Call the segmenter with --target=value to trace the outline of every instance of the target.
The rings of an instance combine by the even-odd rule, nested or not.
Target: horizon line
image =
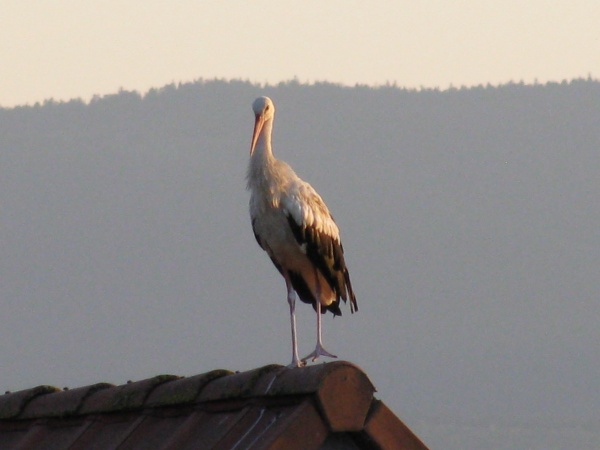
[[[580,76],[559,80],[547,80],[540,82],[537,77],[531,81],[525,82],[522,78],[518,81],[511,80],[495,83],[489,82],[473,84],[466,84],[454,85],[451,81],[446,87],[422,85],[418,86],[403,86],[398,84],[396,80],[383,83],[356,83],[352,84],[334,81],[324,80],[302,81],[296,76],[290,79],[276,82],[262,81],[254,81],[249,79],[237,78],[216,77],[209,78],[199,77],[190,81],[175,80],[157,87],[153,86],[144,90],[120,87],[111,92],[76,97],[55,99],[51,97],[36,101],[6,106],[0,103],[0,109],[5,110],[32,107],[39,107],[49,104],[65,104],[77,102],[87,105],[116,95],[127,94],[136,94],[142,99],[153,93],[160,92],[170,88],[178,89],[190,85],[201,84],[205,85],[213,83],[242,83],[254,86],[261,89],[275,88],[288,86],[311,87],[323,85],[346,89],[394,89],[399,91],[419,93],[428,92],[444,93],[480,89],[495,89],[509,86],[532,87],[540,87],[570,84],[577,82],[600,82],[600,80],[588,72],[587,76]]]

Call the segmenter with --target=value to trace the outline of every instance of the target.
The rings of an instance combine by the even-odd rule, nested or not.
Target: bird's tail
[[[358,310],[357,302],[352,286],[350,279],[348,269],[344,270],[344,277],[346,288],[350,301],[351,313],[353,313]]]

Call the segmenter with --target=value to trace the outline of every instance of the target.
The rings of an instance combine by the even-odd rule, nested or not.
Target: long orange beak
[[[250,156],[252,156],[258,140],[258,138],[260,134],[264,124],[264,115],[262,114],[257,114],[255,117],[255,122],[252,140],[250,152]]]

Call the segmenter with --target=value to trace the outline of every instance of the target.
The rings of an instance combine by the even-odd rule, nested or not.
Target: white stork
[[[271,138],[275,110],[273,102],[267,97],[258,97],[252,105],[255,116],[255,121],[247,178],[247,188],[251,191],[250,213],[254,234],[260,247],[267,252],[275,266],[284,277],[287,289],[287,299],[290,309],[293,356],[291,366],[302,367],[310,357],[314,361],[320,356],[337,357],[323,348],[321,333],[321,314],[330,311],[335,315],[341,315],[340,298],[345,302],[350,299],[351,312],[358,310],[356,300],[345,263],[338,227],[323,200],[311,185],[300,179],[288,164],[275,158],[272,153]],[[317,343],[314,351],[301,360],[298,355],[295,314],[295,292],[304,303],[311,303],[317,314]]]

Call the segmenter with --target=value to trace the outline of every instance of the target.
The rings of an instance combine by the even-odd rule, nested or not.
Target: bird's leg
[[[321,322],[321,304],[317,299],[317,342],[315,350],[301,360],[304,364],[308,359],[312,358],[313,363],[321,356],[325,356],[333,358],[337,358],[337,356],[329,352],[324,348],[322,343]]]
[[[318,294],[316,300],[317,326],[317,342],[315,350],[301,360],[304,364],[311,357],[313,362],[317,360],[320,356],[325,356],[333,358],[337,358],[337,356],[328,352],[323,346],[322,342],[321,311],[320,294],[320,290],[318,287]]]
[[[287,276],[285,276],[287,291],[287,298],[290,310],[291,329],[292,339],[292,349],[293,355],[291,364],[287,367],[303,367],[306,363],[300,360],[298,354],[298,349],[296,331],[295,304],[296,297],[290,281]]]

